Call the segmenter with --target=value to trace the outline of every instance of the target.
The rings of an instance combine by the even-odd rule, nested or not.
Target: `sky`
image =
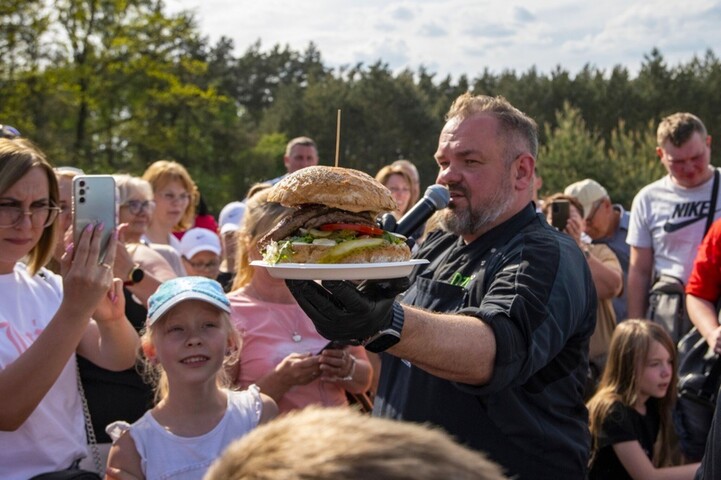
[[[721,55],[721,0],[550,0],[518,2],[511,0],[313,0],[166,0],[167,11],[189,10],[195,13],[201,32],[214,43],[222,36],[233,38],[237,57],[257,40],[261,40],[261,50],[266,51],[278,44],[303,52],[311,41],[317,45],[324,65],[335,68],[354,65],[359,62],[370,64],[380,60],[396,72],[407,68],[416,72],[421,65],[438,79],[450,75],[456,80],[462,73],[473,79],[487,69],[495,75],[509,69],[521,74],[534,66],[540,73],[547,74],[559,66],[574,75],[587,64],[609,72],[614,66],[623,65],[633,76],[637,73],[647,54],[656,46],[670,66],[687,63],[695,56],[702,57],[711,48],[717,56]]]

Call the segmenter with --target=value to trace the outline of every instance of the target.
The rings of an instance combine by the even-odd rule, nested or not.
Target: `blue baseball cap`
[[[190,300],[199,300],[210,304],[225,312],[230,314],[230,304],[220,284],[216,281],[205,277],[195,276],[186,276],[172,279],[162,283],[155,293],[151,295],[148,301],[148,315],[146,323],[149,327],[154,323],[172,307],[183,301]]]

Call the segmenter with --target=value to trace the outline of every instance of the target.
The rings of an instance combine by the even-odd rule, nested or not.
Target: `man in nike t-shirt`
[[[709,211],[713,209],[715,218],[719,218],[721,209],[711,204],[714,170],[710,163],[711,137],[700,119],[691,113],[676,113],[665,118],[660,122],[657,132],[657,154],[669,174],[642,188],[633,200],[627,242],[631,246],[628,276],[628,318],[644,318],[648,307],[648,293],[654,279],[662,274],[674,276],[685,284],[691,271],[698,247],[703,239]]]

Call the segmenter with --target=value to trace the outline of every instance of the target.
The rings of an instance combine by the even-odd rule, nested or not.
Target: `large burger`
[[[264,260],[271,264],[280,263],[374,263],[404,261],[410,259],[411,253],[403,237],[380,229],[374,220],[381,213],[395,210],[396,204],[388,189],[366,173],[352,169],[322,166],[312,166],[297,171],[285,177],[272,188],[267,200],[296,208],[294,213],[286,217],[259,242]]]

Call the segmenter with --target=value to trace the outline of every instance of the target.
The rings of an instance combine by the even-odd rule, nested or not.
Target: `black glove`
[[[408,288],[409,284],[408,278],[403,278],[375,281],[365,281],[357,288],[353,283],[346,281],[323,281],[322,286],[313,281],[303,280],[286,280],[287,286],[301,307],[313,322],[319,334],[330,340],[361,341],[390,326],[392,319],[394,302],[397,295]]]

